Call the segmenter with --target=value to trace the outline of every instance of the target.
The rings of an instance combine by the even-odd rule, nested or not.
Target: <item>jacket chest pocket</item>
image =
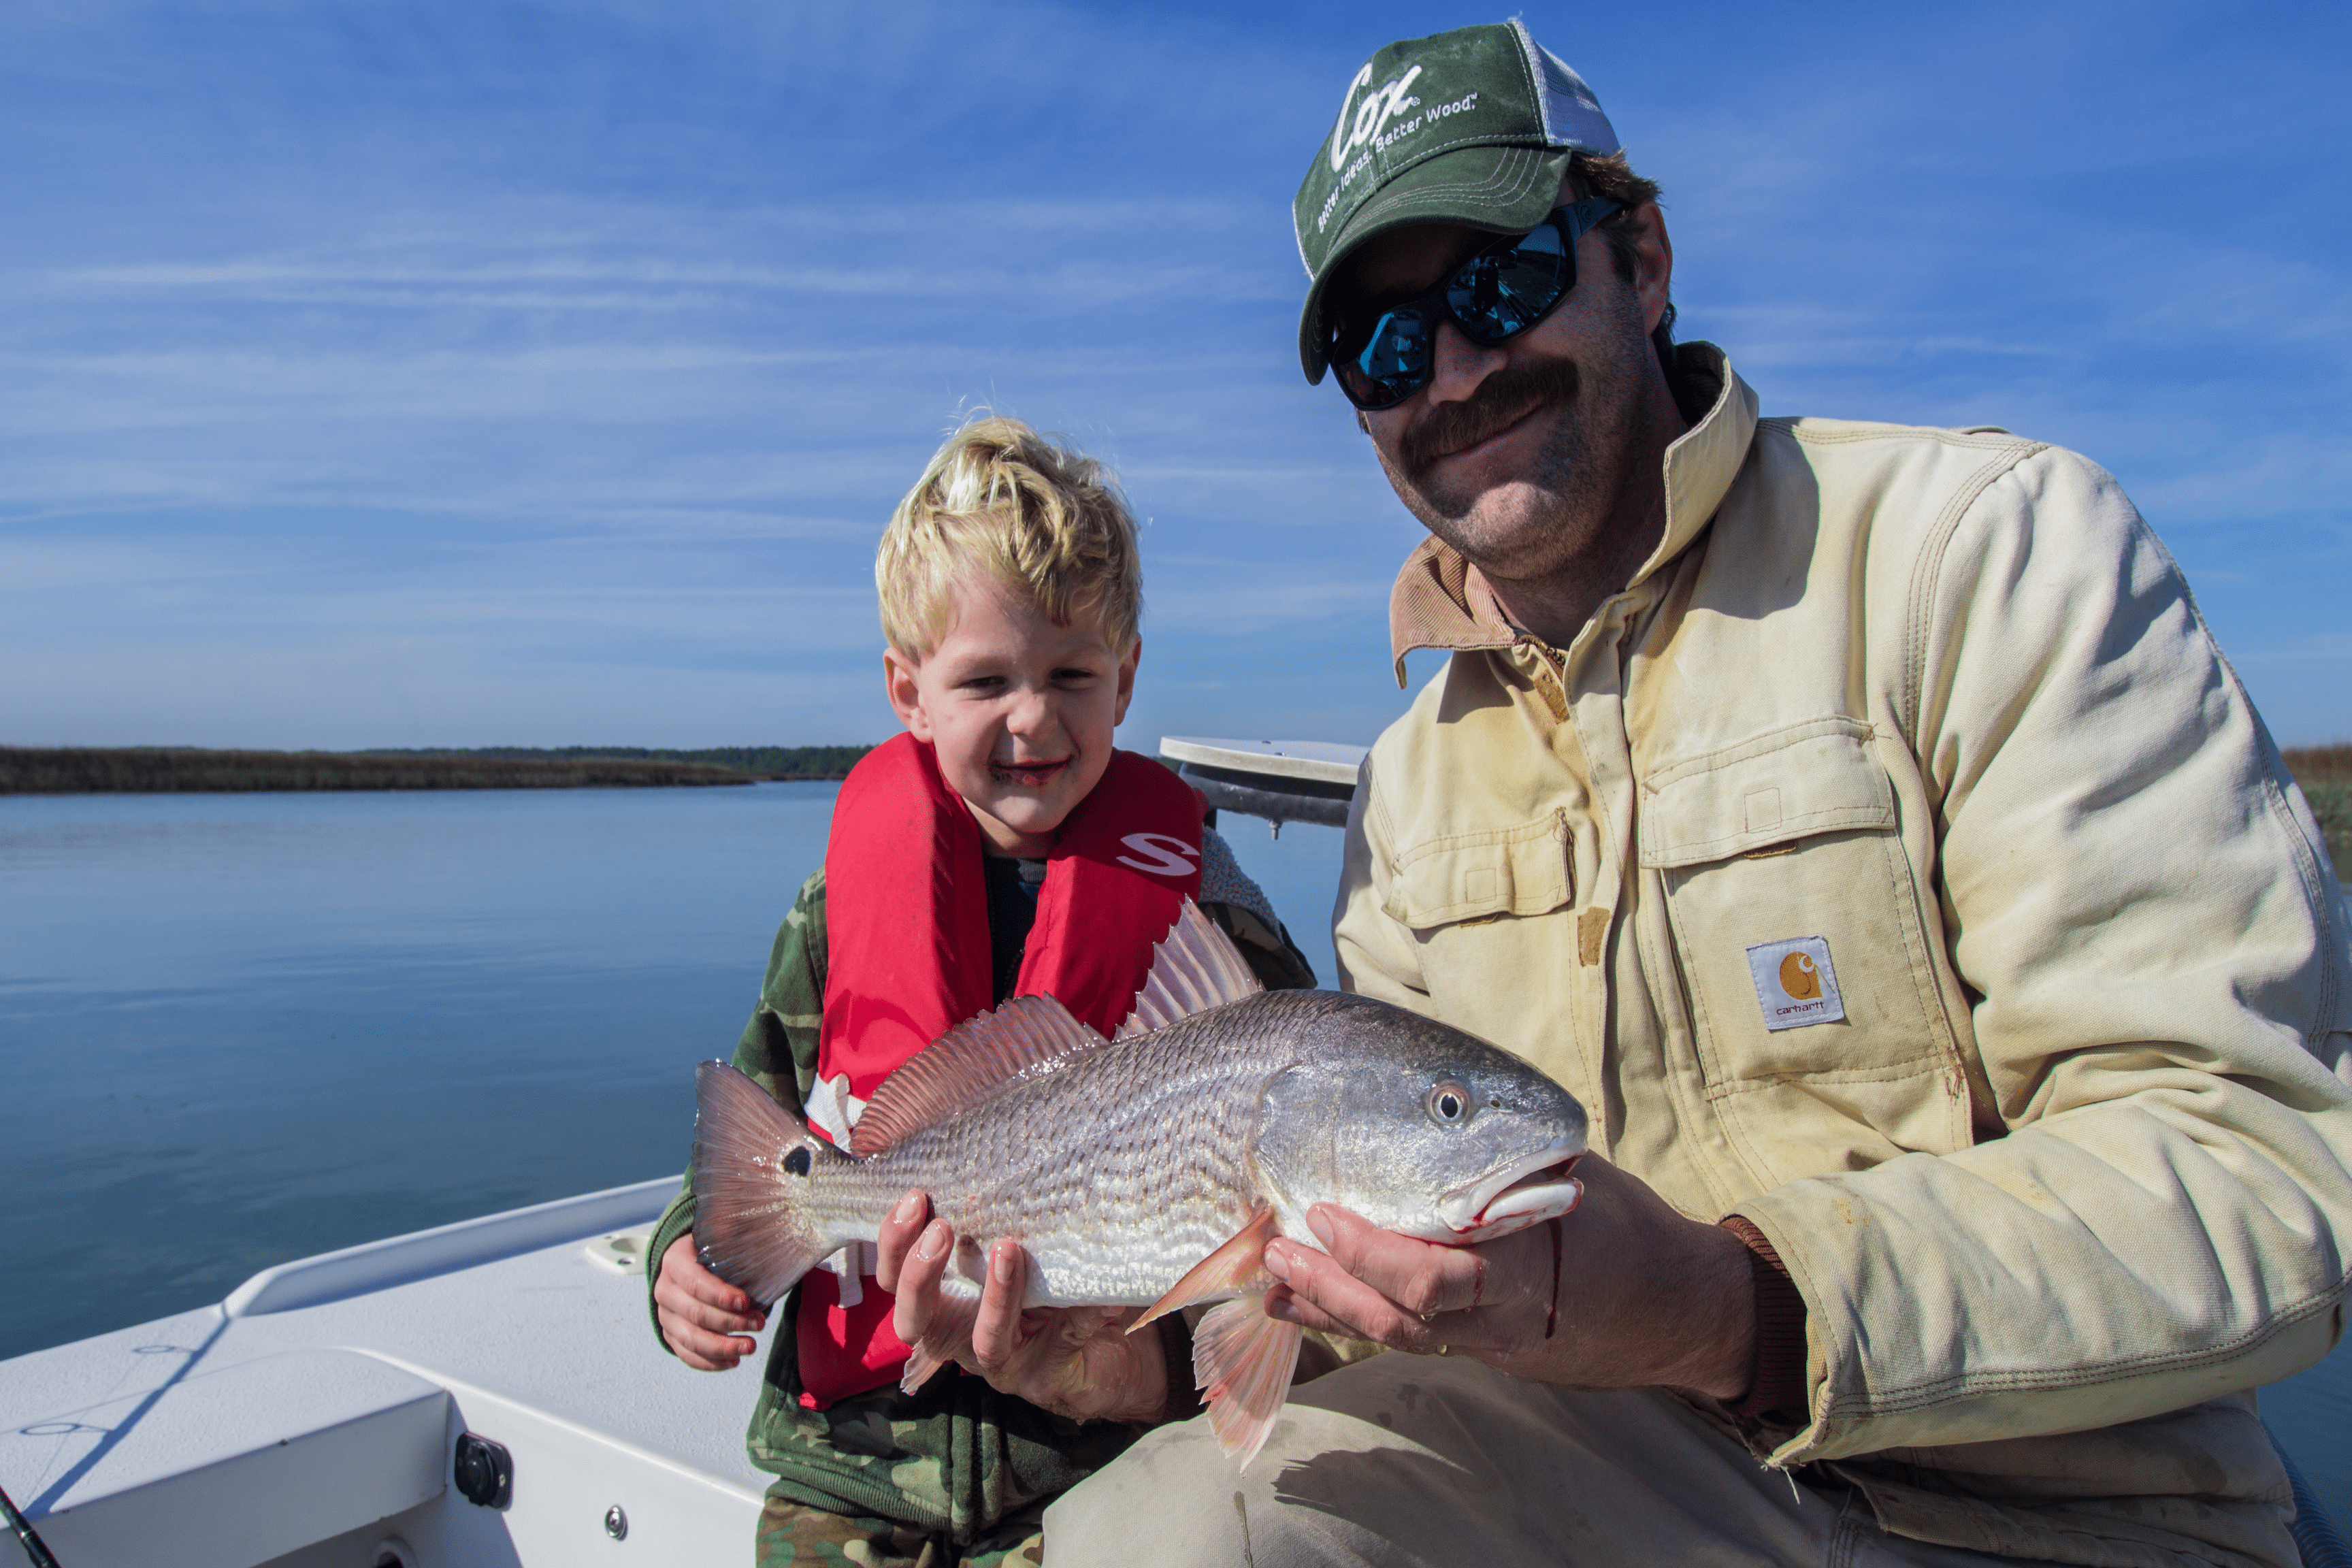
[[[1482,921],[1506,915],[1528,916],[1546,914],[1569,903],[1572,896],[1565,813],[1557,811],[1512,826],[1449,834],[1401,848],[1383,910],[1393,920],[1417,930]]]
[[[1411,929],[1420,948],[1433,1013],[1451,1024],[1515,1052],[1580,1096],[1592,1092],[1575,1047],[1575,970],[1570,831],[1566,812],[1556,810],[1516,824],[1446,833],[1399,847],[1382,907],[1388,917]]]
[[[1965,1136],[1964,1118],[1956,1125],[1958,1050],[1942,1017],[1912,874],[1900,843],[1893,784],[1869,750],[1870,727],[1855,720],[1824,717],[1661,770],[1645,781],[1638,840],[1641,867],[1662,877],[1674,947],[1710,1099],[1789,1089],[1876,1128],[1896,1147],[1939,1148]],[[1914,1080],[1926,1075],[1947,1081],[1923,1099]],[[1768,1091],[1753,1110],[1786,1100],[1786,1094]]]

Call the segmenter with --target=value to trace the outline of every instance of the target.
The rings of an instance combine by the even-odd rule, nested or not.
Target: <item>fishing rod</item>
[[[10,1532],[16,1537],[34,1568],[59,1568],[58,1561],[31,1524],[18,1510],[4,1489],[0,1489],[0,1519],[4,1519]]]

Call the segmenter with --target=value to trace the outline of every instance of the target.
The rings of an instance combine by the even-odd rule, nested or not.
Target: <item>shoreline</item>
[[[2303,791],[2317,822],[2339,881],[2352,886],[2352,743],[2339,742],[2333,745],[2284,748],[2281,754]]]
[[[0,795],[57,795],[106,794],[257,793],[737,786],[774,780],[838,781],[866,747],[724,748],[703,753],[651,752],[639,748],[488,749],[470,751],[289,752],[166,747],[0,747]]]
[[[110,794],[269,793],[486,789],[735,786],[772,781],[838,782],[870,747],[862,744],[793,747],[733,747],[670,751],[629,747],[501,748],[294,752],[174,747],[0,747],[0,796]],[[2352,743],[2284,749],[2284,761],[2305,793],[2340,877],[2352,866]]]

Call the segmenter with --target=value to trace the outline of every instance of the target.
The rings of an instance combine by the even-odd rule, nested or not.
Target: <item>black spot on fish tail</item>
[[[812,1158],[810,1152],[804,1147],[793,1148],[782,1160],[782,1168],[793,1175],[807,1176],[811,1169]]]

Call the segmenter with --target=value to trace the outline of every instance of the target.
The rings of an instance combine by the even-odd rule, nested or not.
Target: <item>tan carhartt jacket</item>
[[[1684,364],[1719,390],[1706,416],[1666,453],[1666,531],[1643,571],[1559,652],[1513,632],[1473,569],[1433,539],[1405,564],[1391,604],[1395,647],[1457,650],[1364,763],[1335,924],[1343,984],[1474,1030],[1540,1065],[1591,1110],[1596,1147],[1697,1218],[1745,1215],[1776,1247],[1808,1307],[1810,1425],[1754,1439],[1776,1466],[1825,1463],[1899,1534],[2010,1555],[2077,1563],[2287,1563],[2284,1477],[2242,1392],[2311,1365],[2342,1333],[2352,1215],[2352,973],[2345,904],[2310,813],[2169,557],[2108,474],[2074,454],[2002,433],[1758,417],[1757,396],[1710,345],[1686,345]]]

